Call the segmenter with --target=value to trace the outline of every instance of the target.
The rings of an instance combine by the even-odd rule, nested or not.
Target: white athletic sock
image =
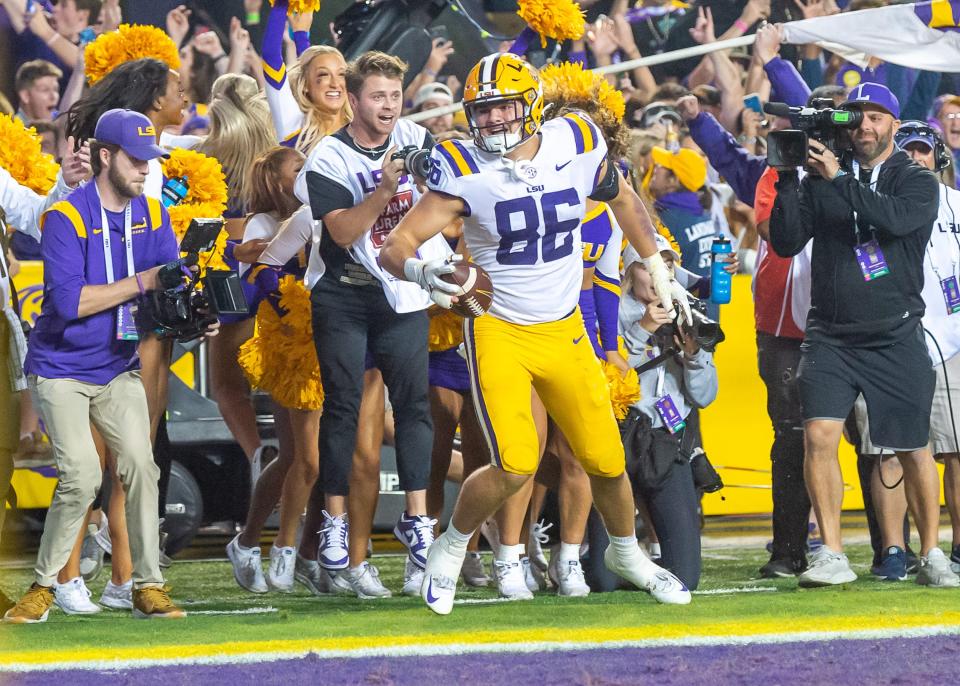
[[[558,555],[559,562],[579,561],[580,557],[579,554],[581,545],[578,543],[567,543],[561,542]]]
[[[608,531],[608,536],[611,544],[619,557],[622,558],[631,557],[640,552],[637,539],[635,534],[625,537],[619,537],[610,535]]]
[[[451,521],[444,535],[450,552],[460,554],[465,554],[467,545],[472,537],[474,532],[462,533],[456,528]]]
[[[514,545],[501,545],[499,551],[498,560],[506,562],[519,562],[521,556],[524,552],[524,548],[523,544],[518,544]]]

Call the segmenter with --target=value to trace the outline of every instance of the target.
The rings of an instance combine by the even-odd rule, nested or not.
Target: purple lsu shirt
[[[44,295],[40,315],[30,336],[25,371],[46,378],[66,378],[104,386],[123,372],[138,367],[137,342],[117,340],[117,306],[82,318],[78,317],[80,291],[86,285],[107,285],[99,200],[94,182],[90,181],[71,193],[65,200],[53,205],[41,218],[41,251],[44,264]],[[132,246],[135,270],[139,272],[176,259],[178,250],[168,213],[157,200],[140,196],[132,201]],[[124,212],[107,212],[115,281],[128,276],[124,238]]]

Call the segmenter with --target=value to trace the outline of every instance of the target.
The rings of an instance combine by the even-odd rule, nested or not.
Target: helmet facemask
[[[499,95],[480,99],[464,104],[464,110],[475,144],[484,151],[495,154],[504,155],[521,145],[539,130],[539,126],[532,114],[533,103],[536,99],[536,93],[531,90],[521,94]],[[505,102],[514,102],[515,117],[497,124],[487,124],[481,128],[476,121],[476,110],[488,106],[500,104]],[[494,133],[488,132],[492,128],[503,129]]]

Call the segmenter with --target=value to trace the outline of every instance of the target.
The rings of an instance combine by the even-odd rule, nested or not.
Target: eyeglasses
[[[946,113],[948,114],[940,115],[944,118],[949,120],[960,119],[960,113]]]

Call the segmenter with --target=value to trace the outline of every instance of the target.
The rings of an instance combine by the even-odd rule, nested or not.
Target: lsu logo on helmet
[[[543,122],[544,101],[542,87],[539,76],[534,68],[521,58],[509,53],[496,53],[482,58],[470,71],[465,81],[463,103],[465,112],[475,143],[479,148],[488,152],[503,154],[513,149],[538,132]],[[482,131],[477,124],[476,110],[485,105],[501,103],[514,100],[519,108],[516,118],[505,122],[506,130],[494,132]],[[511,132],[512,125],[518,123],[517,130]]]

